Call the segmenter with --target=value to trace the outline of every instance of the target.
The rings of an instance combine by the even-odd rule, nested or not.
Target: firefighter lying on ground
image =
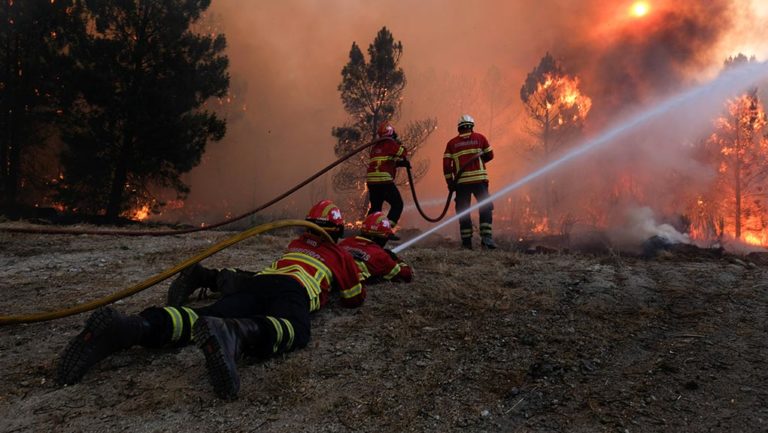
[[[376,212],[367,216],[362,225],[360,235],[343,239],[338,245],[350,253],[360,269],[362,280],[372,283],[377,281],[410,282],[413,277],[413,272],[411,267],[401,260],[393,252],[383,249],[393,231],[390,222],[382,212]],[[201,298],[205,296],[205,292],[219,293],[225,296],[246,286],[235,282],[239,279],[248,278],[254,273],[244,270],[227,270],[219,272],[197,264],[182,271],[180,275],[169,287],[167,305],[179,307],[188,303],[189,299],[198,289],[202,289]]]
[[[152,348],[185,346],[193,341],[203,351],[209,378],[217,395],[224,399],[236,399],[240,385],[236,362],[241,355],[267,358],[307,346],[310,336],[310,314],[327,304],[331,287],[339,289],[341,303],[347,307],[356,307],[362,304],[366,296],[359,269],[353,258],[346,250],[318,235],[308,231],[289,243],[287,250],[271,266],[257,274],[241,275],[231,271],[206,270],[196,277],[218,280],[239,286],[211,305],[201,308],[177,307],[150,307],[137,315],[127,316],[110,307],[98,310],[89,317],[82,332],[71,340],[60,357],[55,378],[59,384],[75,384],[96,363],[114,353],[136,345]],[[344,224],[340,210],[331,202],[325,199],[311,209],[306,219],[321,226],[337,241],[343,232]]]

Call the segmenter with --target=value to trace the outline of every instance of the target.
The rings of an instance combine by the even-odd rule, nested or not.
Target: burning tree
[[[714,188],[707,194],[699,198],[696,205],[697,227],[702,237],[729,235],[753,244],[768,244],[768,234],[766,230],[768,223],[768,210],[765,201],[768,185],[768,138],[766,138],[766,114],[756,87],[727,101],[724,114],[715,121],[715,129],[710,138],[705,143],[705,158],[717,168],[717,176]],[[736,58],[729,57],[725,62],[725,69],[754,60],[740,54]]]
[[[406,81],[405,73],[399,65],[403,50],[402,43],[394,40],[393,34],[384,26],[368,49],[369,61],[366,60],[358,45],[354,41],[349,54],[349,61],[341,70],[342,80],[338,87],[344,107],[350,117],[346,125],[332,128],[332,134],[337,140],[333,150],[338,157],[344,155],[353,149],[376,138],[376,132],[379,125],[384,122],[393,122],[399,119]],[[368,162],[367,153],[362,152],[343,164],[341,169],[334,174],[333,185],[336,190],[345,192],[360,191],[364,188],[366,167]],[[404,127],[396,126],[399,138],[403,143],[412,157],[436,128],[436,119],[425,119],[411,122]],[[427,161],[419,161],[413,165],[414,180],[421,178],[428,168]],[[362,207],[359,202],[356,207]]]
[[[580,92],[578,78],[568,75],[562,66],[550,53],[546,53],[538,65],[528,75],[519,93],[528,117],[525,131],[535,139],[529,150],[539,160],[548,160],[576,137],[582,130],[591,107],[591,99]],[[544,180],[544,190],[541,194],[546,201],[543,208],[545,220],[551,221],[559,200],[559,190],[554,179],[550,177]]]
[[[29,178],[32,164],[39,163],[38,152],[53,132],[53,126],[59,116],[63,104],[64,92],[62,72],[66,67],[68,59],[62,52],[68,36],[67,26],[71,23],[68,12],[72,11],[71,2],[44,0],[0,1],[0,54],[3,64],[0,68],[0,204],[12,210],[18,206],[19,189],[24,178]]]
[[[130,207],[158,206],[151,188],[164,187],[174,189],[181,198],[189,191],[179,176],[198,164],[208,142],[220,140],[225,134],[225,122],[214,113],[203,108],[209,97],[225,97],[229,84],[228,59],[224,53],[226,43],[223,35],[199,34],[189,29],[210,5],[210,0],[153,0],[147,1],[87,0],[80,19],[89,26],[70,47],[70,55],[78,61],[73,73],[72,84],[79,92],[77,100],[67,116],[68,124],[62,137],[67,147],[62,156],[65,174],[60,191],[60,199],[70,207],[114,219]]]

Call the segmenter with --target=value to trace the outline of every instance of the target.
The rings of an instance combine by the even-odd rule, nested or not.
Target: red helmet
[[[385,122],[380,125],[379,126],[377,133],[380,138],[389,137],[391,137],[395,135],[395,131],[393,127],[388,123]]]
[[[343,236],[345,223],[340,210],[332,201],[326,199],[319,202],[310,209],[305,219],[316,224],[321,227],[337,242]]]
[[[344,221],[340,209],[330,200],[325,199],[319,202],[310,209],[305,219],[318,225],[326,229],[343,229],[344,225]]]
[[[383,213],[379,211],[371,214],[366,217],[362,224],[361,230],[361,234],[373,237],[387,238],[393,234],[392,224]]]

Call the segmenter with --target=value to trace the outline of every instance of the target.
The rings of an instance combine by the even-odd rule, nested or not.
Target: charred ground
[[[87,314],[41,323],[0,327],[0,432],[54,431],[71,432],[123,431],[140,432],[177,431],[290,432],[516,431],[543,432],[765,431],[768,427],[768,288],[767,269],[760,256],[747,257],[668,250],[650,260],[608,251],[595,254],[554,252],[548,248],[529,255],[506,248],[492,252],[457,250],[456,245],[434,238],[401,253],[417,270],[417,280],[409,285],[381,284],[370,286],[366,305],[354,311],[334,305],[314,316],[311,346],[276,360],[241,365],[242,388],[239,400],[227,404],[215,397],[205,375],[203,360],[195,347],[167,351],[127,350],[99,364],[77,385],[61,388],[52,382],[56,356],[81,327]],[[224,232],[205,232],[175,237],[141,238],[0,234],[0,314],[30,313],[92,300],[147,278],[229,235]],[[208,265],[258,269],[268,264],[287,242],[290,233],[262,236],[235,245],[204,261]],[[121,311],[133,313],[164,300],[168,281],[116,304]]]

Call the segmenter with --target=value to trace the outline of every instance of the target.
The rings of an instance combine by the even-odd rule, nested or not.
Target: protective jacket
[[[286,251],[269,267],[258,273],[268,275],[288,275],[300,282],[306,288],[310,301],[310,311],[315,311],[327,304],[331,288],[335,287],[339,290],[341,302],[346,307],[356,307],[362,304],[366,296],[365,287],[361,284],[362,279],[361,272],[352,256],[344,249],[337,245],[328,241],[313,233],[304,233],[298,238],[290,242]]]
[[[389,281],[395,281],[410,282],[413,277],[413,272],[410,266],[400,259],[393,253],[386,250],[371,240],[362,236],[358,236],[343,239],[338,245],[349,252],[355,259],[364,280],[368,280],[383,279]]]
[[[488,182],[488,177],[485,164],[493,159],[493,151],[485,137],[481,134],[472,131],[471,133],[461,134],[452,139],[447,143],[443,159],[443,170],[446,180],[450,184],[470,184],[475,183]],[[455,179],[458,173],[463,166],[464,168],[460,179]],[[475,155],[481,155],[481,156],[464,167]]]
[[[407,151],[405,147],[393,138],[389,137],[379,139],[370,149],[370,158],[366,177],[367,183],[393,183],[398,162],[407,159]]]

